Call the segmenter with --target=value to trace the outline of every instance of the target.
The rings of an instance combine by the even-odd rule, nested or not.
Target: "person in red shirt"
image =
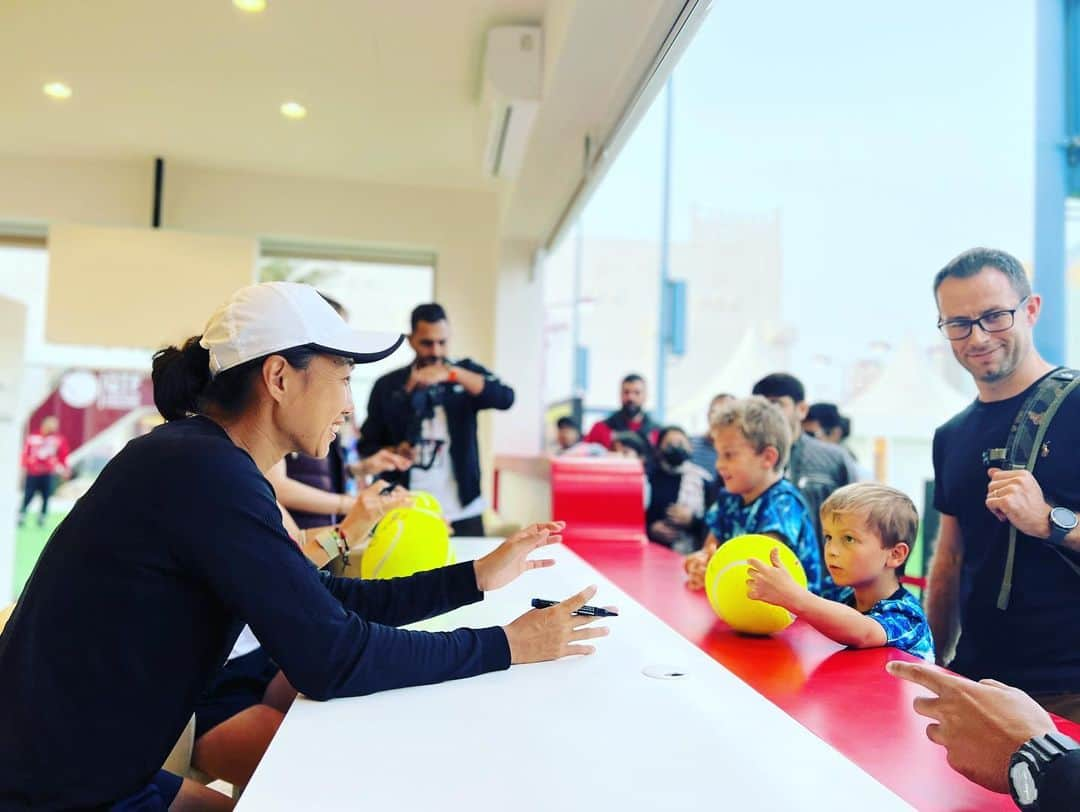
[[[644,409],[647,391],[646,384],[643,378],[636,374],[629,374],[622,380],[620,389],[621,409],[593,425],[585,439],[586,442],[599,444],[612,451],[614,436],[617,432],[628,431],[638,434],[649,446],[655,446],[660,427],[654,423]]]
[[[58,432],[59,422],[55,416],[48,416],[42,420],[38,432],[29,434],[22,453],[21,464],[25,472],[25,486],[23,503],[19,513],[18,525],[22,526],[29,505],[36,493],[41,495],[41,512],[38,519],[38,525],[42,526],[47,515],[48,503],[53,489],[54,475],[66,476],[68,472],[67,459],[69,448],[66,438]]]

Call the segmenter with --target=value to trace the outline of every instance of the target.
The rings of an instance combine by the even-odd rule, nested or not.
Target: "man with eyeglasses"
[[[1032,291],[1027,274],[1016,259],[1003,251],[975,248],[956,257],[937,274],[933,283],[941,330],[959,363],[972,375],[978,391],[977,400],[938,429],[934,436],[935,507],[942,515],[930,574],[927,608],[940,663],[947,663],[955,644],[951,669],[976,680],[991,678],[1023,689],[1050,711],[1080,722],[1080,533],[1075,512],[1080,509],[1080,389],[1074,389],[1062,403],[1039,447],[1034,473],[995,462],[991,450],[1006,448],[1013,422],[1023,409],[1025,420],[1034,419],[1026,407],[1028,395],[1056,368],[1041,357],[1033,344],[1032,331],[1040,313],[1041,297]],[[1010,526],[1016,529],[1015,543],[1010,544]]]
[[[486,505],[480,490],[481,475],[477,437],[477,413],[484,409],[508,410],[514,402],[514,391],[486,369],[469,359],[451,361],[448,356],[450,329],[446,312],[440,304],[432,303],[418,306],[412,311],[409,343],[415,354],[413,362],[376,380],[370,396],[367,416],[360,430],[358,453],[363,460],[387,448],[413,459],[410,470],[397,473],[395,480],[409,489],[431,492],[439,501],[457,536],[484,536],[482,515]]]

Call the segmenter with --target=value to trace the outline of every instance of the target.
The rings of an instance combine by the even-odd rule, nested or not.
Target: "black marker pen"
[[[604,617],[618,616],[618,613],[599,607],[584,605],[571,614],[578,615]],[[532,608],[547,608],[558,604],[561,601],[557,601],[535,598],[531,602]]]

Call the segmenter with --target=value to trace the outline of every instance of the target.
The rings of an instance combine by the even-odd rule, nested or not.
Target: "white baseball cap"
[[[358,331],[351,329],[328,302],[312,286],[290,282],[268,282],[241,288],[209,318],[199,344],[210,353],[210,371],[212,376],[252,360],[289,349],[309,345],[327,353],[350,358],[357,363],[375,362],[392,354],[405,338],[401,334]]]

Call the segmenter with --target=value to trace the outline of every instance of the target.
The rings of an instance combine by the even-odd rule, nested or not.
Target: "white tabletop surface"
[[[531,597],[562,599],[592,583],[600,587],[594,605],[617,604],[621,616],[604,620],[613,633],[597,641],[596,655],[524,666],[465,680],[320,703],[300,697],[293,706],[239,803],[241,811],[318,809],[409,810],[650,810],[855,810],[862,812],[912,809],[904,801],[769,702],[618,589],[567,548],[548,547],[558,566],[528,573],[482,602],[411,627],[432,630],[505,624],[528,609]],[[495,543],[484,539],[455,539],[459,561],[477,557]],[[642,673],[652,665],[687,674],[679,679],[655,679]]]

